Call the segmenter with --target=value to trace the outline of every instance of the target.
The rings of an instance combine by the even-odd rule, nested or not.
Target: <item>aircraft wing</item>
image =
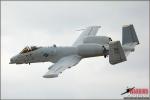
[[[70,55],[72,56],[67,56],[62,58],[57,62],[50,67],[49,66],[49,71],[42,77],[47,78],[51,78],[58,77],[58,74],[61,73],[63,72],[61,71],[65,71],[64,70],[73,66],[77,64],[78,64],[78,63],[81,59],[81,57],[77,55]]]
[[[73,46],[77,46],[81,44],[83,44],[83,40],[87,37],[91,36],[95,36],[98,31],[98,28],[99,30],[100,26],[89,26],[91,27],[87,27],[81,34],[78,38],[74,43]]]

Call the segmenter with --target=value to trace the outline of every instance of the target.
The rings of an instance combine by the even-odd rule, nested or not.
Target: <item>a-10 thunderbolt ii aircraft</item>
[[[74,43],[72,46],[64,47],[58,47],[55,45],[54,45],[51,47],[38,47],[34,46],[30,47],[26,47],[18,54],[10,59],[10,64],[27,64],[39,62],[50,62],[55,63],[47,69],[50,70],[42,77],[47,78],[52,78],[56,77],[66,69],[71,67],[74,66],[79,63],[81,59],[91,57],[99,56],[103,56],[106,58],[109,54],[109,61],[111,65],[117,64],[123,62],[127,60],[126,57],[129,53],[134,51],[135,46],[139,44],[139,40],[138,39],[135,31],[133,25],[126,25],[122,27],[122,46],[120,42],[121,41],[111,41],[113,40],[109,37],[105,36],[96,36],[96,32],[97,33],[100,26],[92,26],[88,27],[83,31],[79,37]]]

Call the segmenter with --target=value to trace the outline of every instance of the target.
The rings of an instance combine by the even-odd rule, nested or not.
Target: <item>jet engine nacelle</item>
[[[92,36],[85,38],[83,42],[86,43],[94,43],[104,45],[109,44],[110,40],[111,41],[113,40],[109,37],[103,36]]]
[[[83,57],[87,57],[98,56],[103,56],[103,53],[104,49],[102,45],[96,44],[82,44],[84,45],[80,45],[76,48],[78,48],[78,54]]]

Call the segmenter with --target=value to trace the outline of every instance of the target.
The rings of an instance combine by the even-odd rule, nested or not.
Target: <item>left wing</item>
[[[73,66],[77,64],[78,64],[78,63],[81,59],[81,57],[77,55],[69,55],[71,56],[67,56],[62,58],[57,62],[50,67],[49,66],[49,71],[42,77],[47,78],[51,78],[58,77],[58,74],[61,73],[63,72],[61,71],[65,71],[64,70]]]
[[[73,46],[77,46],[81,44],[83,44],[84,39],[87,37],[91,36],[95,36],[98,31],[98,28],[99,30],[100,26],[89,26],[91,27],[86,27],[88,28],[84,30],[86,31],[83,31],[79,37],[75,42],[73,45]]]

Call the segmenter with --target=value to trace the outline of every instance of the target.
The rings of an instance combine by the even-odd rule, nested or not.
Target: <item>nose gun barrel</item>
[[[14,57],[10,58],[10,60],[9,64],[14,64],[15,62],[14,58],[12,58]]]

